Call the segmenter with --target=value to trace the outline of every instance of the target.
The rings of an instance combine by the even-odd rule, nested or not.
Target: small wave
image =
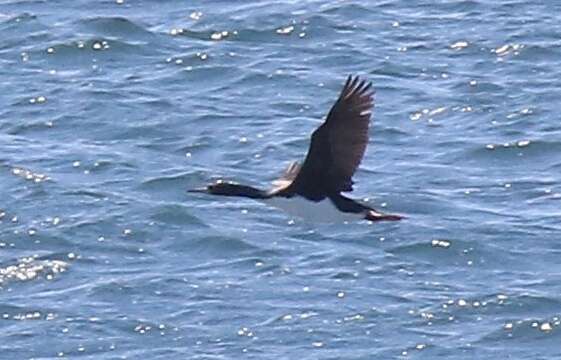
[[[21,14],[11,16],[7,15],[4,19],[0,18],[0,30],[4,31],[16,27],[21,28],[21,26],[27,26],[30,24],[38,25],[40,24],[37,19],[37,16],[33,14],[25,12]],[[42,25],[41,28],[45,28]],[[30,30],[32,29],[27,29]]]
[[[457,265],[460,261],[465,262],[466,260],[463,251],[471,246],[470,244],[464,241],[455,239],[438,239],[429,239],[425,242],[419,242],[408,244],[395,246],[386,250],[390,254],[401,256],[411,256],[418,260],[424,259],[427,263],[434,264],[441,266],[445,264],[452,265]]]
[[[78,189],[80,190],[75,190],[65,191],[61,194],[67,196],[85,197],[89,197],[91,198],[100,200],[108,198],[110,194],[105,192],[90,190],[86,190]]]
[[[530,44],[524,47],[524,51],[521,52],[519,56],[520,61],[527,61],[533,64],[539,61],[546,61],[552,59],[559,58],[560,54],[558,45],[542,45]],[[548,34],[544,36],[551,35],[547,33]],[[552,70],[553,71],[558,69]]]
[[[93,35],[97,35],[102,34],[106,36],[126,39],[149,40],[155,36],[154,34],[143,26],[129,19],[121,17],[97,17],[93,18],[80,20],[78,25],[82,27],[83,29],[92,31]]]
[[[82,68],[87,64],[92,66],[92,69],[98,69],[104,60],[113,60],[117,57],[130,60],[133,56],[159,56],[162,52],[156,48],[147,46],[145,42],[118,39],[99,36],[88,37],[75,39],[61,43],[59,42],[52,43],[46,48],[42,45],[25,54],[32,60],[38,59],[41,61],[47,61],[53,65],[64,66],[64,71],[70,71],[69,66],[74,66]]]
[[[560,332],[561,321],[559,315],[551,317],[542,317],[530,319],[516,320],[508,320],[502,324],[502,327],[482,336],[479,340],[479,342],[484,343],[500,341],[507,339],[518,342],[527,341],[534,343],[537,341],[549,340],[556,344],[561,340],[561,330]]]
[[[207,42],[227,41],[248,42],[271,43],[283,43],[287,41],[301,41],[307,37],[307,30],[308,26],[301,23],[292,23],[273,27],[259,28],[261,29],[252,28],[223,30],[203,30],[199,31],[183,28],[175,28],[170,30],[170,35],[180,37],[184,37]]]
[[[168,188],[174,188],[178,189],[184,187],[186,183],[189,178],[190,174],[184,171],[183,173],[171,175],[161,176],[144,180],[141,185],[143,189],[152,190],[164,190]]]
[[[198,218],[192,215],[188,211],[189,207],[183,205],[175,204],[170,205],[166,205],[158,207],[155,214],[151,215],[151,219],[152,219],[165,224],[180,225],[195,225],[207,227],[202,221],[198,220]]]
[[[9,127],[7,133],[11,135],[26,135],[43,133],[52,129],[53,125],[53,121],[44,121],[36,120],[34,121],[28,121],[23,123],[15,124]]]
[[[32,257],[28,257],[20,260],[15,264],[0,268],[0,286],[5,286],[7,283],[15,281],[25,282],[41,278],[51,280],[57,275],[67,270],[69,263],[61,260],[43,260]]]
[[[13,167],[11,173],[15,176],[19,177],[26,180],[30,182],[38,183],[46,181],[50,181],[51,179],[48,175],[41,173],[35,172],[31,170],[20,167]]]
[[[206,236],[193,241],[186,242],[187,249],[191,255],[201,256],[207,256],[225,258],[229,258],[234,255],[238,256],[240,254],[258,250],[258,248],[244,241],[244,240],[232,237],[218,236]]]
[[[56,318],[56,315],[54,311],[52,312],[48,310],[37,308],[20,306],[16,306],[9,304],[4,304],[0,303],[0,313],[3,320],[31,321],[44,320],[52,320]]]
[[[216,42],[214,41],[232,39],[238,35],[238,31],[209,31],[207,30],[203,31],[199,31],[181,28],[175,28],[170,31],[170,35],[175,36],[180,36],[198,40],[209,41]]]
[[[557,312],[561,309],[561,301],[555,298],[537,294],[518,294],[506,297],[501,302],[501,298],[493,298],[491,304],[498,307],[492,310],[494,314],[500,314],[498,313],[508,314],[514,317],[527,317],[531,316],[542,317]],[[499,307],[498,305],[504,305]]]
[[[546,159],[553,158],[561,151],[561,142],[557,141],[534,140],[521,139],[503,143],[494,143],[482,144],[474,148],[474,147],[463,156],[466,159],[477,159],[478,162],[485,161],[491,161],[495,163],[504,162],[505,166],[512,166],[512,161],[520,162],[529,158],[542,158]],[[523,153],[523,157],[519,156]]]
[[[188,145],[179,146],[175,151],[177,153],[183,154],[187,157],[190,157],[196,153],[200,153],[207,150],[212,149],[211,145],[212,141],[211,137],[206,136],[201,139],[195,143]]]
[[[368,16],[374,11],[372,7],[367,7],[352,3],[347,3],[344,5],[338,3],[335,5],[324,5],[322,10],[320,10],[322,14],[331,15],[335,14],[347,17],[354,18],[364,16]]]

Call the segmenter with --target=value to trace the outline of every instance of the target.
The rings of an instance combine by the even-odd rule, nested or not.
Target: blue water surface
[[[416,1],[289,1],[7,0],[0,2],[0,359],[548,359],[561,358],[561,128],[558,108],[561,96],[561,2],[468,0]],[[380,209],[407,215],[400,223],[309,224],[252,200],[195,196],[185,191],[221,177],[266,188],[292,160],[304,157],[310,133],[320,124],[349,73],[371,79],[377,91],[369,148],[357,174],[354,196]]]

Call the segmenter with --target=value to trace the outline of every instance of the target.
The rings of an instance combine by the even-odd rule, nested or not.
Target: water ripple
[[[2,81],[0,116],[0,323],[4,328],[0,346],[14,358],[88,357],[97,359],[120,358],[298,357],[323,358],[558,358],[560,290],[558,273],[561,184],[558,134],[559,6],[552,2],[380,2],[214,2],[191,4],[108,0],[96,3],[8,0],[0,4],[0,77]],[[311,225],[253,200],[189,195],[184,190],[222,178],[266,187],[290,161],[304,158],[310,135],[325,117],[347,75],[353,72],[374,82],[376,101],[367,153],[355,176],[354,197],[382,210],[402,213],[408,218],[397,224],[354,223]]]

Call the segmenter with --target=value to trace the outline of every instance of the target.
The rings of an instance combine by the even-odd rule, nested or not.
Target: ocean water
[[[561,359],[561,124],[558,108],[561,95],[561,4],[553,2],[469,0],[415,1],[95,1],[4,0],[0,4],[0,359],[505,359]],[[293,160],[304,157],[310,133],[320,124],[349,73],[371,79],[377,91],[369,147],[356,177],[354,196],[376,207],[408,216],[399,223],[310,224],[251,200],[210,198],[185,192],[220,177],[265,187]]]

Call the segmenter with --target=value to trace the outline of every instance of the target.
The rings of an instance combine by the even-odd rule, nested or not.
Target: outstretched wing
[[[365,81],[359,81],[359,77],[349,77],[339,98],[332,108],[325,122],[329,130],[329,141],[332,160],[328,171],[329,177],[333,182],[336,191],[352,191],[352,178],[362,159],[368,143],[368,132],[373,103],[373,94],[370,90],[372,84]]]
[[[352,191],[352,176],[360,164],[368,143],[368,131],[373,102],[373,93],[370,89],[372,84],[355,77],[349,76],[338,99],[332,107],[325,121],[312,135],[311,143],[305,160],[291,187],[298,193],[304,194],[313,199],[320,199],[322,194],[333,192]]]

